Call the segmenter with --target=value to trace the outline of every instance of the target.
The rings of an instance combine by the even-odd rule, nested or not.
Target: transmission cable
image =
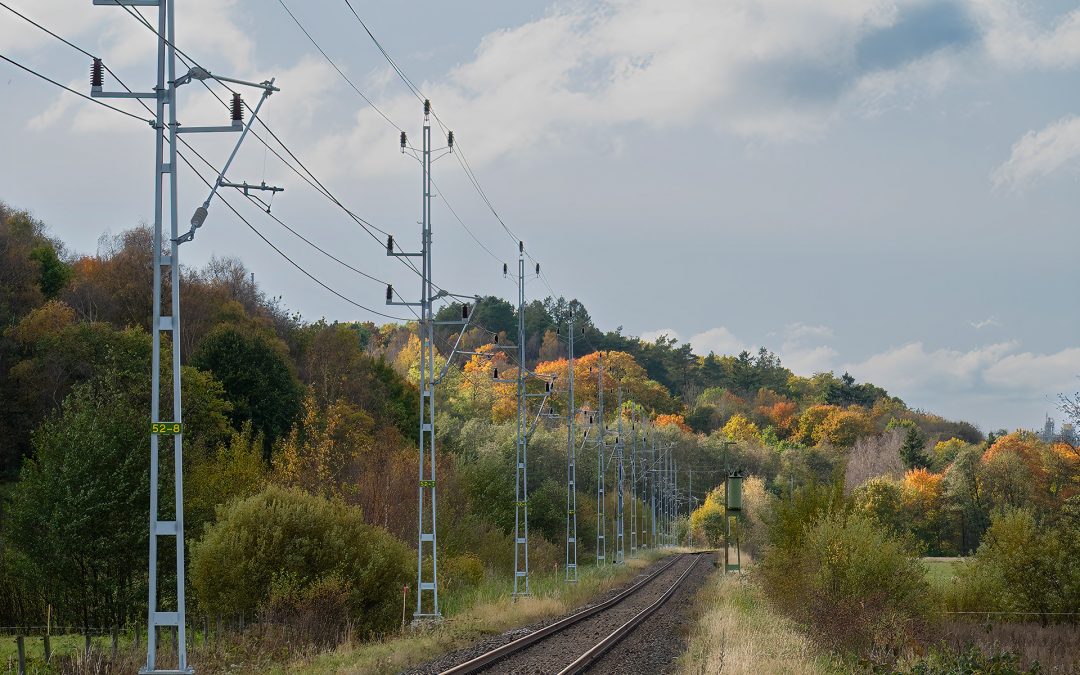
[[[350,299],[320,280],[296,262],[266,237],[235,209],[235,207],[218,192],[217,197],[253,232],[277,253],[306,276],[323,288],[348,303],[370,313],[396,321],[406,322],[410,319],[394,316],[380,312]],[[152,124],[151,120],[145,119],[87,96],[41,74],[0,54],[0,58],[5,60],[40,78],[64,90],[114,111],[135,119]],[[196,169],[182,152],[177,148],[177,153],[184,162],[207,187],[212,187],[210,182]],[[85,54],[89,53],[32,21],[41,29],[72,47]],[[344,263],[333,256],[327,255],[356,272],[381,283],[385,283]],[[300,235],[275,217],[277,221],[292,232],[306,241],[318,250],[322,249]],[[198,154],[191,145],[181,139],[185,146]],[[200,159],[214,170],[213,166],[199,154]],[[131,90],[117,78],[121,85],[130,92]],[[140,101],[145,108],[147,105]]]
[[[148,124],[153,124],[153,120],[147,119],[119,108],[93,98],[64,85],[31,68],[13,60],[0,53],[0,58],[9,63],[37,77],[62,89],[103,107]]]
[[[333,195],[330,191],[261,118],[255,118],[261,127],[266,130],[290,157],[310,176],[310,181],[283,158],[256,133],[252,134],[280,160],[307,182],[321,194],[358,224],[375,242],[382,246],[383,242],[369,230],[374,230],[390,238],[390,233],[355,214]],[[161,34],[139,13],[124,5],[119,6],[165,43],[173,48],[180,56],[181,61],[190,68],[192,65],[205,69],[192,57]],[[395,256],[399,262],[409,268],[419,276],[423,276],[410,259],[403,256]],[[199,80],[223,106],[228,108],[229,104],[219,97],[205,81]],[[232,93],[236,93],[227,83],[218,82]],[[433,286],[440,290],[444,290],[433,282]],[[252,110],[245,101],[245,107]],[[400,253],[405,252],[399,247]]]

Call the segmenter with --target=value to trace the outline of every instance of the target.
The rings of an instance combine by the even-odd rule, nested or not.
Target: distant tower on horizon
[[[1041,436],[1041,440],[1048,443],[1054,441],[1055,437],[1055,421],[1047,414],[1045,419],[1044,426]]]

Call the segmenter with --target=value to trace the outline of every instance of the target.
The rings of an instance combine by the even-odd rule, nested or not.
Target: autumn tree
[[[371,416],[377,426],[395,428],[407,438],[414,437],[419,398],[417,389],[400,376],[382,356],[373,356],[362,350],[362,341],[366,338],[362,328],[356,324],[330,324],[320,321],[307,327],[300,371],[302,380],[310,385],[318,401],[324,405],[337,400],[345,400],[359,407]]]
[[[730,439],[739,442],[761,441],[761,435],[760,431],[754,423],[744,416],[740,414],[736,414],[730,418],[720,432]]]
[[[91,321],[104,321],[119,327],[139,326],[148,332],[151,328],[153,273],[153,235],[148,225],[125,231],[115,236],[103,236],[99,241],[98,255],[80,258],[73,262],[73,279],[71,285],[61,298],[75,309],[80,319]]]
[[[809,407],[800,415],[796,440],[806,446],[814,445],[820,439],[822,432],[818,429],[830,415],[841,410],[835,406],[819,404]]]
[[[311,493],[329,497],[341,497],[349,495],[354,488],[352,478],[358,476],[362,457],[370,451],[373,445],[372,436],[375,424],[366,413],[341,399],[321,406],[310,389],[304,400],[303,418],[275,448],[273,463],[275,482],[292,487],[300,487]]]

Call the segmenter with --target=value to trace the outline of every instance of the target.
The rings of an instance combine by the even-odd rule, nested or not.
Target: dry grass
[[[450,615],[438,626],[421,630],[410,630],[404,635],[375,642],[343,644],[334,650],[315,655],[299,657],[287,663],[258,669],[264,673],[299,673],[315,675],[394,672],[429,661],[447,652],[463,648],[485,636],[502,632],[547,618],[564,614],[628,580],[661,555],[651,552],[627,561],[627,565],[617,567],[609,565],[603,568],[582,567],[578,584],[565,584],[560,573],[532,576],[531,596],[512,603],[505,580],[489,581],[460,600],[461,608]]]
[[[1030,668],[1034,662],[1038,662],[1043,673],[1080,673],[1080,624],[1062,624],[1043,626],[1036,623],[995,623],[985,624],[956,621],[943,625],[940,630],[938,643],[958,651],[965,651],[973,645],[985,653],[1012,652],[1018,654],[1021,667]]]
[[[681,659],[682,672],[688,675],[724,673],[763,675],[773,673],[800,675],[847,672],[842,663],[817,648],[789,621],[769,611],[761,592],[745,574],[724,574],[719,569],[699,594],[695,613],[698,618],[691,630],[688,652]]]
[[[229,632],[220,640],[207,640],[198,632],[187,656],[197,673],[262,673],[322,675],[352,673],[393,673],[464,647],[481,638],[566,613],[632,578],[662,554],[648,551],[620,566],[582,567],[578,584],[565,584],[561,573],[534,574],[531,578],[531,596],[511,602],[509,579],[487,579],[481,586],[452,596],[445,605],[447,617],[439,626],[406,630],[405,634],[367,642],[345,637],[338,646],[324,649],[296,639],[288,629],[268,624],[251,624],[241,633]],[[55,650],[61,641],[54,640],[54,658],[50,669],[39,659],[30,663],[30,674],[101,675],[136,672],[145,662],[145,646],[137,648],[125,639],[115,660],[103,638],[95,641],[93,650],[88,656],[78,648]],[[175,665],[175,655],[167,639],[159,645],[159,666]],[[0,653],[0,672],[15,672],[14,654]]]

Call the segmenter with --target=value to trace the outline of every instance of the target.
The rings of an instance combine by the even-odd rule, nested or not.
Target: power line
[[[95,59],[94,55],[79,47],[35,21],[11,7],[4,2],[0,2],[0,6],[6,9],[16,15],[48,34],[87,56]]]
[[[376,106],[372,99],[365,95],[346,74],[329,56],[319,43],[311,36],[311,32],[302,24],[296,16],[288,7],[283,0],[278,0],[286,14],[289,16],[300,30],[323,56],[328,64],[336,70],[341,79],[345,80],[356,94],[359,94],[366,104],[372,108],[397,131],[403,131],[401,125],[395,122],[385,113]],[[350,5],[349,8],[353,14],[363,27],[367,34],[375,43],[378,47],[380,52],[385,57],[397,73],[407,85],[411,87],[415,94],[419,96],[419,91],[408,78],[403,71],[396,65],[388,52],[384,50],[372,31],[369,30],[363,20]],[[446,199],[440,189],[440,196],[450,212],[473,241],[484,250],[483,251],[500,263],[504,261],[493,253],[476,235],[462,219]],[[443,127],[443,135],[446,136],[446,129]],[[433,180],[432,183],[438,189]],[[443,126],[441,122],[439,126]]]
[[[363,100],[391,125],[401,132],[401,127],[394,122],[367,96],[354,84],[336,64],[285,4],[283,0],[278,0],[279,3],[293,21],[327,61],[350,86]]]
[[[0,53],[0,58],[17,67],[41,79],[77,96],[103,107],[148,124],[153,124],[152,120],[144,118],[119,108],[93,98],[66,86],[29,67],[17,62]]]
[[[356,11],[350,0],[345,0],[345,4],[383,56],[414,96],[421,100],[426,100],[426,97],[397,64]],[[509,228],[496,209],[481,185],[458,142],[457,158],[468,179],[508,236],[515,242],[520,241],[519,237]],[[445,135],[448,129],[437,113],[433,111],[433,115]]]
[[[266,244],[303,274],[327,291],[344,301],[358,308],[373,314],[396,321],[407,322],[409,319],[386,314],[366,306],[355,301],[332,288],[309,272],[285,253],[267,238],[245,218],[237,210],[220,192],[216,197],[225,204],[234,214],[239,219]],[[178,150],[181,157],[191,170],[209,187],[211,183],[205,179]]]
[[[344,0],[352,14],[362,27],[383,56],[406,85],[417,98],[423,102],[426,98],[393,59],[388,52],[382,45],[359,15],[349,0]],[[437,121],[438,115],[434,115]]]
[[[504,264],[508,264],[505,260],[499,257],[488,248],[473,232],[466,224],[446,198],[444,194],[432,178],[432,183],[436,189],[440,198],[447,207],[456,220],[475,242],[479,246],[490,256],[495,260]]]
[[[313,281],[331,293],[350,304],[373,314],[396,321],[408,322],[407,318],[392,316],[363,305],[345,296],[317,278],[301,266],[263,235],[226,200],[219,192],[217,197],[251,230],[277,253]],[[0,58],[10,62],[28,72],[70,93],[130,117],[149,123],[151,121],[109,105],[78,92],[0,54]],[[272,214],[268,213],[273,219],[295,235],[328,257],[357,273],[382,284],[386,282],[362,271],[339,259],[312,242]],[[50,35],[82,53],[95,58],[90,53],[21,14],[0,3],[2,5]],[[200,180],[211,188],[211,183],[194,167],[181,150],[176,152]],[[211,163],[207,160],[184,139],[179,140],[212,170],[216,170]],[[119,83],[130,92],[130,88],[112,73]],[[148,109],[145,103],[140,101],[144,108]],[[249,201],[255,202],[248,196]]]
[[[340,209],[355,222],[377,243],[382,247],[382,241],[370,231],[374,230],[389,238],[390,233],[355,214],[333,195],[330,191],[265,122],[262,118],[256,118],[257,122],[306,173],[310,180],[302,174],[256,133],[251,133],[279,159],[319,193]],[[189,68],[193,65],[202,68],[198,61],[171,43],[164,37],[142,16],[127,6],[119,6],[155,35],[172,47],[180,54],[180,58]],[[402,256],[397,259],[416,274],[422,276],[420,272],[411,260]],[[204,87],[227,109],[229,105],[204,81],[200,80]],[[225,83],[220,83],[232,93],[236,92]],[[436,285],[439,290],[445,290]]]

